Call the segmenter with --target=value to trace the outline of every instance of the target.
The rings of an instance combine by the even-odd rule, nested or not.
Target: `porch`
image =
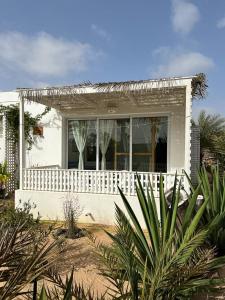
[[[89,222],[92,214],[92,221],[107,224],[114,224],[114,203],[123,206],[118,188],[119,187],[128,198],[137,213],[139,209],[135,189],[138,175],[145,192],[151,184],[155,196],[159,198],[160,174],[162,174],[164,191],[167,191],[173,187],[176,172],[184,188],[187,189],[187,182],[184,177],[183,170],[190,176],[191,156],[191,121],[192,77],[115,83],[93,84],[64,87],[54,87],[43,89],[19,89],[20,97],[20,189],[16,191],[16,204],[20,201],[31,201],[37,205],[37,209],[44,218],[62,218],[62,202],[68,193],[74,193],[85,210],[80,222]],[[44,147],[38,152],[31,151],[36,160],[30,158],[31,164],[25,158],[24,123],[24,103],[28,102],[48,106],[60,116],[57,128],[44,128]]]

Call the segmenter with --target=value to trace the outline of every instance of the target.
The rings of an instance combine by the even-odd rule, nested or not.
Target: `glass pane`
[[[96,168],[96,120],[71,120],[68,124],[68,168],[75,168],[91,170],[95,170]]]
[[[132,154],[133,152],[132,159],[132,167],[133,171],[148,171],[152,170],[151,149],[152,146],[151,141],[151,125],[150,118],[134,118],[132,121]]]
[[[119,119],[117,120],[99,120],[99,134],[100,162],[99,160],[100,169],[105,170],[129,170],[129,152],[130,146],[129,148],[130,133],[129,135],[130,129],[130,119]]]
[[[135,171],[154,172],[158,171],[162,172],[166,172],[167,158],[167,117],[153,118],[145,117],[147,118],[134,118],[132,122],[132,169]]]
[[[156,139],[155,152],[155,171],[158,172],[167,172],[167,145],[168,125],[168,118],[166,117],[160,117],[162,118],[158,118],[157,123],[156,121],[157,129]]]

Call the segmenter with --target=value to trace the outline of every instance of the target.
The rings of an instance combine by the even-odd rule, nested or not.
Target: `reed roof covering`
[[[187,81],[191,81],[192,87],[192,94],[193,98],[203,98],[205,95],[207,86],[204,74],[198,74],[200,75],[189,77],[171,78],[167,78],[155,80],[144,80],[134,81],[116,82],[94,83],[88,82],[80,84],[67,86],[55,87],[39,88],[35,89],[31,88],[22,88],[18,89],[21,98],[29,101],[33,101],[54,108],[63,112],[67,112],[75,110],[82,110],[95,109],[100,106],[105,105],[105,106],[122,104],[136,106],[162,105],[162,106],[174,104],[175,105],[179,105],[184,102]]]

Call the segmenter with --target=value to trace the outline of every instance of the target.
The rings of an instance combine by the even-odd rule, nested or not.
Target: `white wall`
[[[30,151],[26,151],[26,167],[38,166],[55,165],[62,166],[62,117],[56,110],[52,109],[40,120],[40,125],[43,126],[43,137],[35,136],[35,143]],[[35,103],[25,103],[25,110],[29,111],[34,116],[38,114],[43,112],[45,108],[43,105]]]
[[[77,193],[75,194],[70,194],[77,198],[79,202],[80,206],[83,210],[81,217],[79,219],[79,223],[91,223],[111,225],[115,224],[115,203],[121,208],[125,211],[125,209],[120,195],[89,194],[87,193]],[[30,202],[30,204],[34,204],[37,207],[32,211],[36,217],[38,212],[39,212],[43,220],[64,220],[63,211],[63,203],[68,195],[68,193],[60,192],[51,192],[37,191],[33,192],[29,191],[24,191],[16,190],[16,207],[21,206],[20,199],[22,202]],[[127,198],[136,215],[140,221],[143,227],[145,227],[137,198],[133,196],[128,196]]]
[[[26,167],[36,166],[51,165],[55,165],[62,166],[62,118],[60,114],[59,115],[55,109],[51,109],[51,111],[41,119],[40,123],[43,127],[43,137],[35,137],[35,143],[33,146],[31,151],[26,151]],[[0,105],[11,105],[19,103],[19,94],[15,91],[10,92],[0,92]],[[35,103],[25,103],[25,111],[29,112],[34,116],[44,111],[45,106]],[[5,158],[3,154],[5,152],[1,149],[0,153],[2,157],[0,157],[0,161],[3,161]],[[3,139],[0,139],[0,149],[5,147]]]

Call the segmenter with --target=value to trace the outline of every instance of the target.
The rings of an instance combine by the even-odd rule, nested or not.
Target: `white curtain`
[[[110,141],[111,140],[115,121],[113,120],[100,120],[99,137],[99,144],[102,155],[101,165],[101,169],[104,170],[106,169],[106,157],[105,157]]]
[[[83,153],[85,146],[87,138],[88,128],[88,121],[82,120],[71,121],[71,126],[74,139],[79,152],[79,158],[78,169],[84,169],[84,164]]]

